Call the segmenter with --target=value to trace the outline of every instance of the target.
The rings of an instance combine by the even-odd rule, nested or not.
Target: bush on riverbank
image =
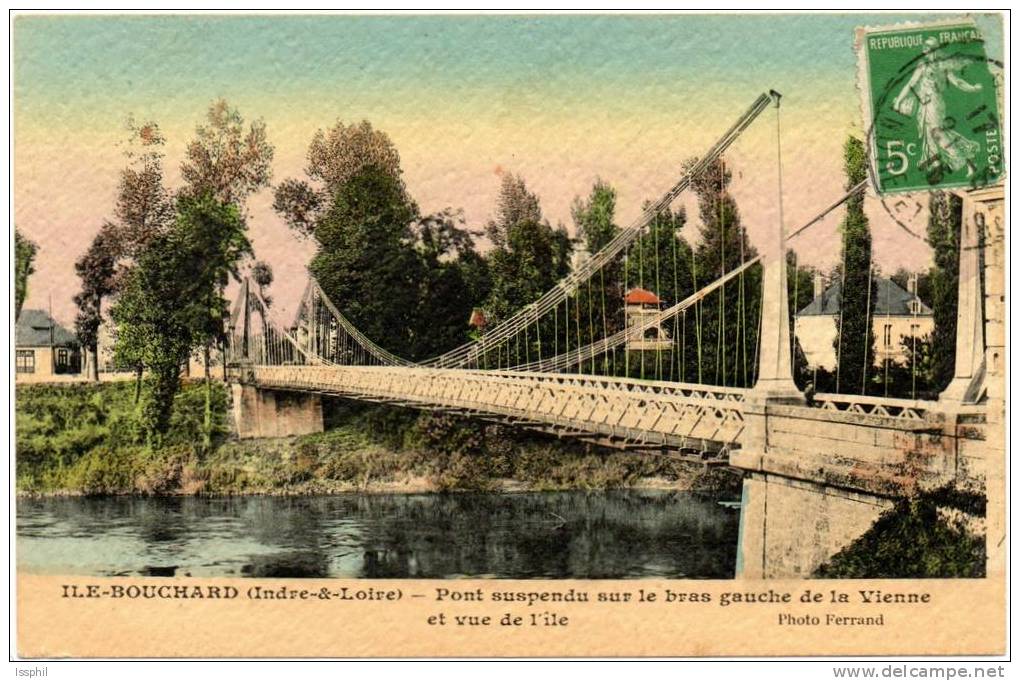
[[[623,488],[654,478],[705,491],[739,490],[740,476],[735,473],[702,475],[701,468],[660,456],[615,452],[605,453],[587,445],[541,437],[493,424],[479,424],[463,419],[396,408],[339,403],[327,408],[327,422],[333,426],[324,433],[290,438],[225,443],[201,463],[199,474],[204,483],[202,491],[208,494],[289,493],[301,494],[373,489],[420,491],[497,490],[522,485],[531,490]]]
[[[129,382],[52,386],[18,386],[16,393],[16,467],[18,491],[34,493],[68,492],[89,494],[160,493],[179,487],[186,464],[199,456],[197,446],[202,440],[205,400],[204,386],[198,382],[186,382],[176,397],[170,428],[162,447],[154,450],[144,445],[138,422],[138,406],[134,400],[134,385]],[[223,384],[214,384],[212,394],[214,447],[227,436],[226,408],[227,394]]]
[[[984,497],[951,489],[941,489],[910,499],[902,500],[883,514],[867,532],[834,556],[816,571],[816,576],[824,578],[977,578],[985,576],[986,546],[984,531],[974,531],[975,520],[983,518],[985,511]]]
[[[201,451],[204,393],[201,383],[186,384],[176,399],[172,428],[161,447],[153,449],[142,444],[131,383],[90,385],[19,387],[17,397],[17,490],[24,493],[125,494],[219,494],[322,493],[380,488],[411,491],[486,490],[518,487],[538,490],[619,488],[633,486],[653,478],[667,484],[709,491],[739,491],[740,475],[730,471],[710,470],[663,456],[606,451],[587,444],[441,414],[338,400],[325,402],[326,433],[269,440],[227,440],[227,392],[222,384],[215,384],[213,404],[215,436],[212,450]]]

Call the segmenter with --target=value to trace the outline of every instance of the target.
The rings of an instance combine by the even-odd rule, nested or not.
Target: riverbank
[[[228,397],[223,385],[216,383],[213,398],[213,447],[201,449],[204,394],[200,383],[186,384],[176,400],[170,434],[158,450],[139,443],[133,384],[18,386],[16,402],[17,493],[22,496],[153,495],[321,495],[347,492],[400,493],[475,491],[510,492],[565,490],[652,489],[739,493],[741,475],[728,469],[706,467],[660,455],[620,452],[490,424],[399,408],[331,400],[325,405],[327,432],[306,436],[261,440],[238,440],[231,435],[227,415]]]

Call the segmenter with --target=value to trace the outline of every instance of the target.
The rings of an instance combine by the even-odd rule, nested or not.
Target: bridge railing
[[[947,405],[938,401],[926,400],[917,400],[887,397],[828,393],[815,393],[812,398],[812,406],[826,410],[912,420],[926,420],[937,415],[946,413]],[[953,413],[982,414],[984,408],[979,405],[954,406]]]

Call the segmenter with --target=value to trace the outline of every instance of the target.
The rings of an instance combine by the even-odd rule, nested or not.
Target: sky
[[[752,242],[763,246],[780,225],[777,135],[782,147],[782,223],[791,232],[843,194],[842,145],[849,134],[864,135],[853,41],[855,27],[944,18],[938,14],[447,16],[210,16],[20,15],[14,21],[14,210],[16,226],[40,246],[25,308],[51,308],[58,321],[71,325],[79,283],[72,266],[113,210],[129,117],[157,122],[167,138],[165,171],[170,188],[179,187],[183,151],[212,100],[223,97],[249,120],[263,118],[274,149],[273,183],[302,175],[309,143],[316,130],[366,119],[391,137],[401,156],[407,188],[424,212],[462,208],[469,227],[480,227],[494,214],[501,173],[519,173],[540,199],[545,218],[573,229],[569,205],[600,177],[618,189],[617,222],[623,226],[639,216],[643,202],[660,196],[679,178],[681,162],[704,152],[761,93],[773,89],[783,94],[780,111],[766,110],[726,154],[734,175],[732,190]],[[256,255],[275,268],[273,294],[281,314],[294,310],[315,244],[297,238],[273,210],[271,187],[248,200],[248,224]],[[928,267],[931,249],[890,219],[881,201],[871,196],[865,204],[873,229],[875,263],[885,271]],[[839,261],[838,211],[791,243],[803,263],[829,268]],[[978,16],[990,56],[1002,57],[1002,28],[998,17]],[[696,202],[688,195],[689,239],[696,233]],[[923,211],[914,221],[923,235]]]

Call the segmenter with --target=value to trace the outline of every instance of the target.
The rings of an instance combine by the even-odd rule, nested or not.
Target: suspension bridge
[[[1001,217],[1001,200],[992,193],[965,198],[965,213],[984,216],[980,225],[967,218],[963,238],[956,378],[941,400],[902,399],[831,393],[803,394],[793,381],[786,245],[848,201],[864,196],[866,180],[824,206],[816,216],[792,231],[783,229],[779,93],[762,93],[728,130],[628,227],[619,230],[601,249],[581,261],[549,291],[467,343],[426,361],[411,361],[385,350],[356,328],[313,278],[309,281],[291,326],[276,323],[258,289],[245,280],[231,313],[226,357],[239,436],[272,437],[321,431],[323,396],[392,404],[500,422],[611,447],[672,453],[746,469],[739,573],[748,576],[792,576],[808,572],[860,533],[898,496],[923,486],[985,484],[990,397],[997,400],[994,375],[1003,371],[1004,347],[994,318],[1002,300],[995,299],[996,272],[983,274],[979,243],[997,243],[977,233]],[[660,252],[661,220],[682,194],[701,182],[718,182],[720,231],[726,229],[724,154],[770,106],[775,111],[778,223],[760,255],[750,249],[741,234],[734,245],[723,236],[718,270],[710,281],[702,281],[678,259],[676,235],[670,234],[672,254]],[[813,514],[826,520],[806,537],[791,532]]]

